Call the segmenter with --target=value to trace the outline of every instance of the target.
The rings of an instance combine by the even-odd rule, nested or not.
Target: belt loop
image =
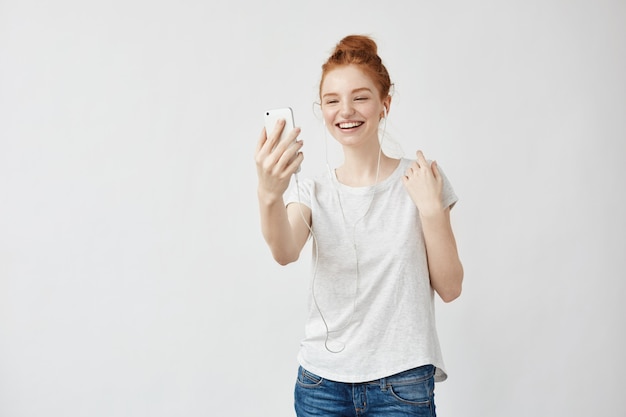
[[[382,391],[386,391],[387,389],[387,379],[384,377],[380,379],[380,386]]]

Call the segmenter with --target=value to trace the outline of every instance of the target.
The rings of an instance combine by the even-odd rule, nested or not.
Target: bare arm
[[[261,227],[263,235],[270,249],[275,260],[281,265],[285,265],[295,261],[299,258],[300,253],[305,244],[309,234],[308,224],[310,225],[311,212],[309,208],[303,205],[295,203],[285,207],[282,197],[277,201],[263,201],[263,197],[259,196],[259,203],[261,218]],[[301,207],[302,213],[299,212]]]
[[[456,243],[450,221],[450,208],[445,208],[439,212],[420,216],[425,240],[430,278],[432,286],[444,302],[450,302],[457,298],[461,293],[463,274],[463,268],[458,255]]]
[[[308,236],[311,214],[307,207],[297,204],[292,204],[287,208],[284,203],[283,196],[288,187],[291,176],[302,162],[303,157],[299,150],[302,146],[302,142],[290,140],[276,144],[284,125],[282,120],[268,137],[264,129],[257,145],[255,157],[259,182],[257,191],[259,204],[262,233],[270,249],[275,260],[283,266],[297,260]],[[290,133],[291,139],[295,139],[301,131],[297,128]]]
[[[426,247],[431,284],[444,302],[451,302],[461,294],[463,275],[463,268],[458,254],[457,247],[450,221],[450,208],[442,206],[442,198],[443,180],[439,173],[436,162],[428,163],[424,157],[421,151],[417,151],[417,159],[407,170],[403,179],[406,188],[419,210]]]

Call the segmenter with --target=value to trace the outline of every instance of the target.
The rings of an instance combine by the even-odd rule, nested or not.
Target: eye
[[[368,100],[368,97],[359,96],[354,99],[356,101],[363,101]]]
[[[338,100],[336,99],[330,99],[326,101],[326,104],[331,105],[329,104],[334,104],[338,103]]]

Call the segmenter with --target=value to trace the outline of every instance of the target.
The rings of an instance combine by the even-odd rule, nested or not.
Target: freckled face
[[[331,134],[343,145],[353,145],[373,140],[378,141],[378,126],[384,111],[385,105],[389,105],[390,98],[381,99],[379,90],[370,77],[355,65],[347,65],[329,71],[324,78],[321,90],[321,108],[326,125]]]

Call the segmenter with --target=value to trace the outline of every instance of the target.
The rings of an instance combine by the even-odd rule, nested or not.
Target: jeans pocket
[[[424,376],[423,371],[429,368],[422,368],[420,371],[421,375],[416,375],[416,371],[412,376],[414,377],[405,378],[395,381],[389,381],[389,390],[392,396],[399,401],[407,404],[420,405],[428,405],[433,401],[434,393],[434,368]]]
[[[323,378],[313,373],[308,371],[302,367],[299,367],[297,380],[297,384],[302,387],[309,388],[313,388],[321,385]]]
[[[413,384],[399,385],[390,387],[391,394],[398,400],[404,403],[418,405],[426,405],[430,403],[432,399],[432,391],[429,389],[427,381],[422,382],[417,382]]]

